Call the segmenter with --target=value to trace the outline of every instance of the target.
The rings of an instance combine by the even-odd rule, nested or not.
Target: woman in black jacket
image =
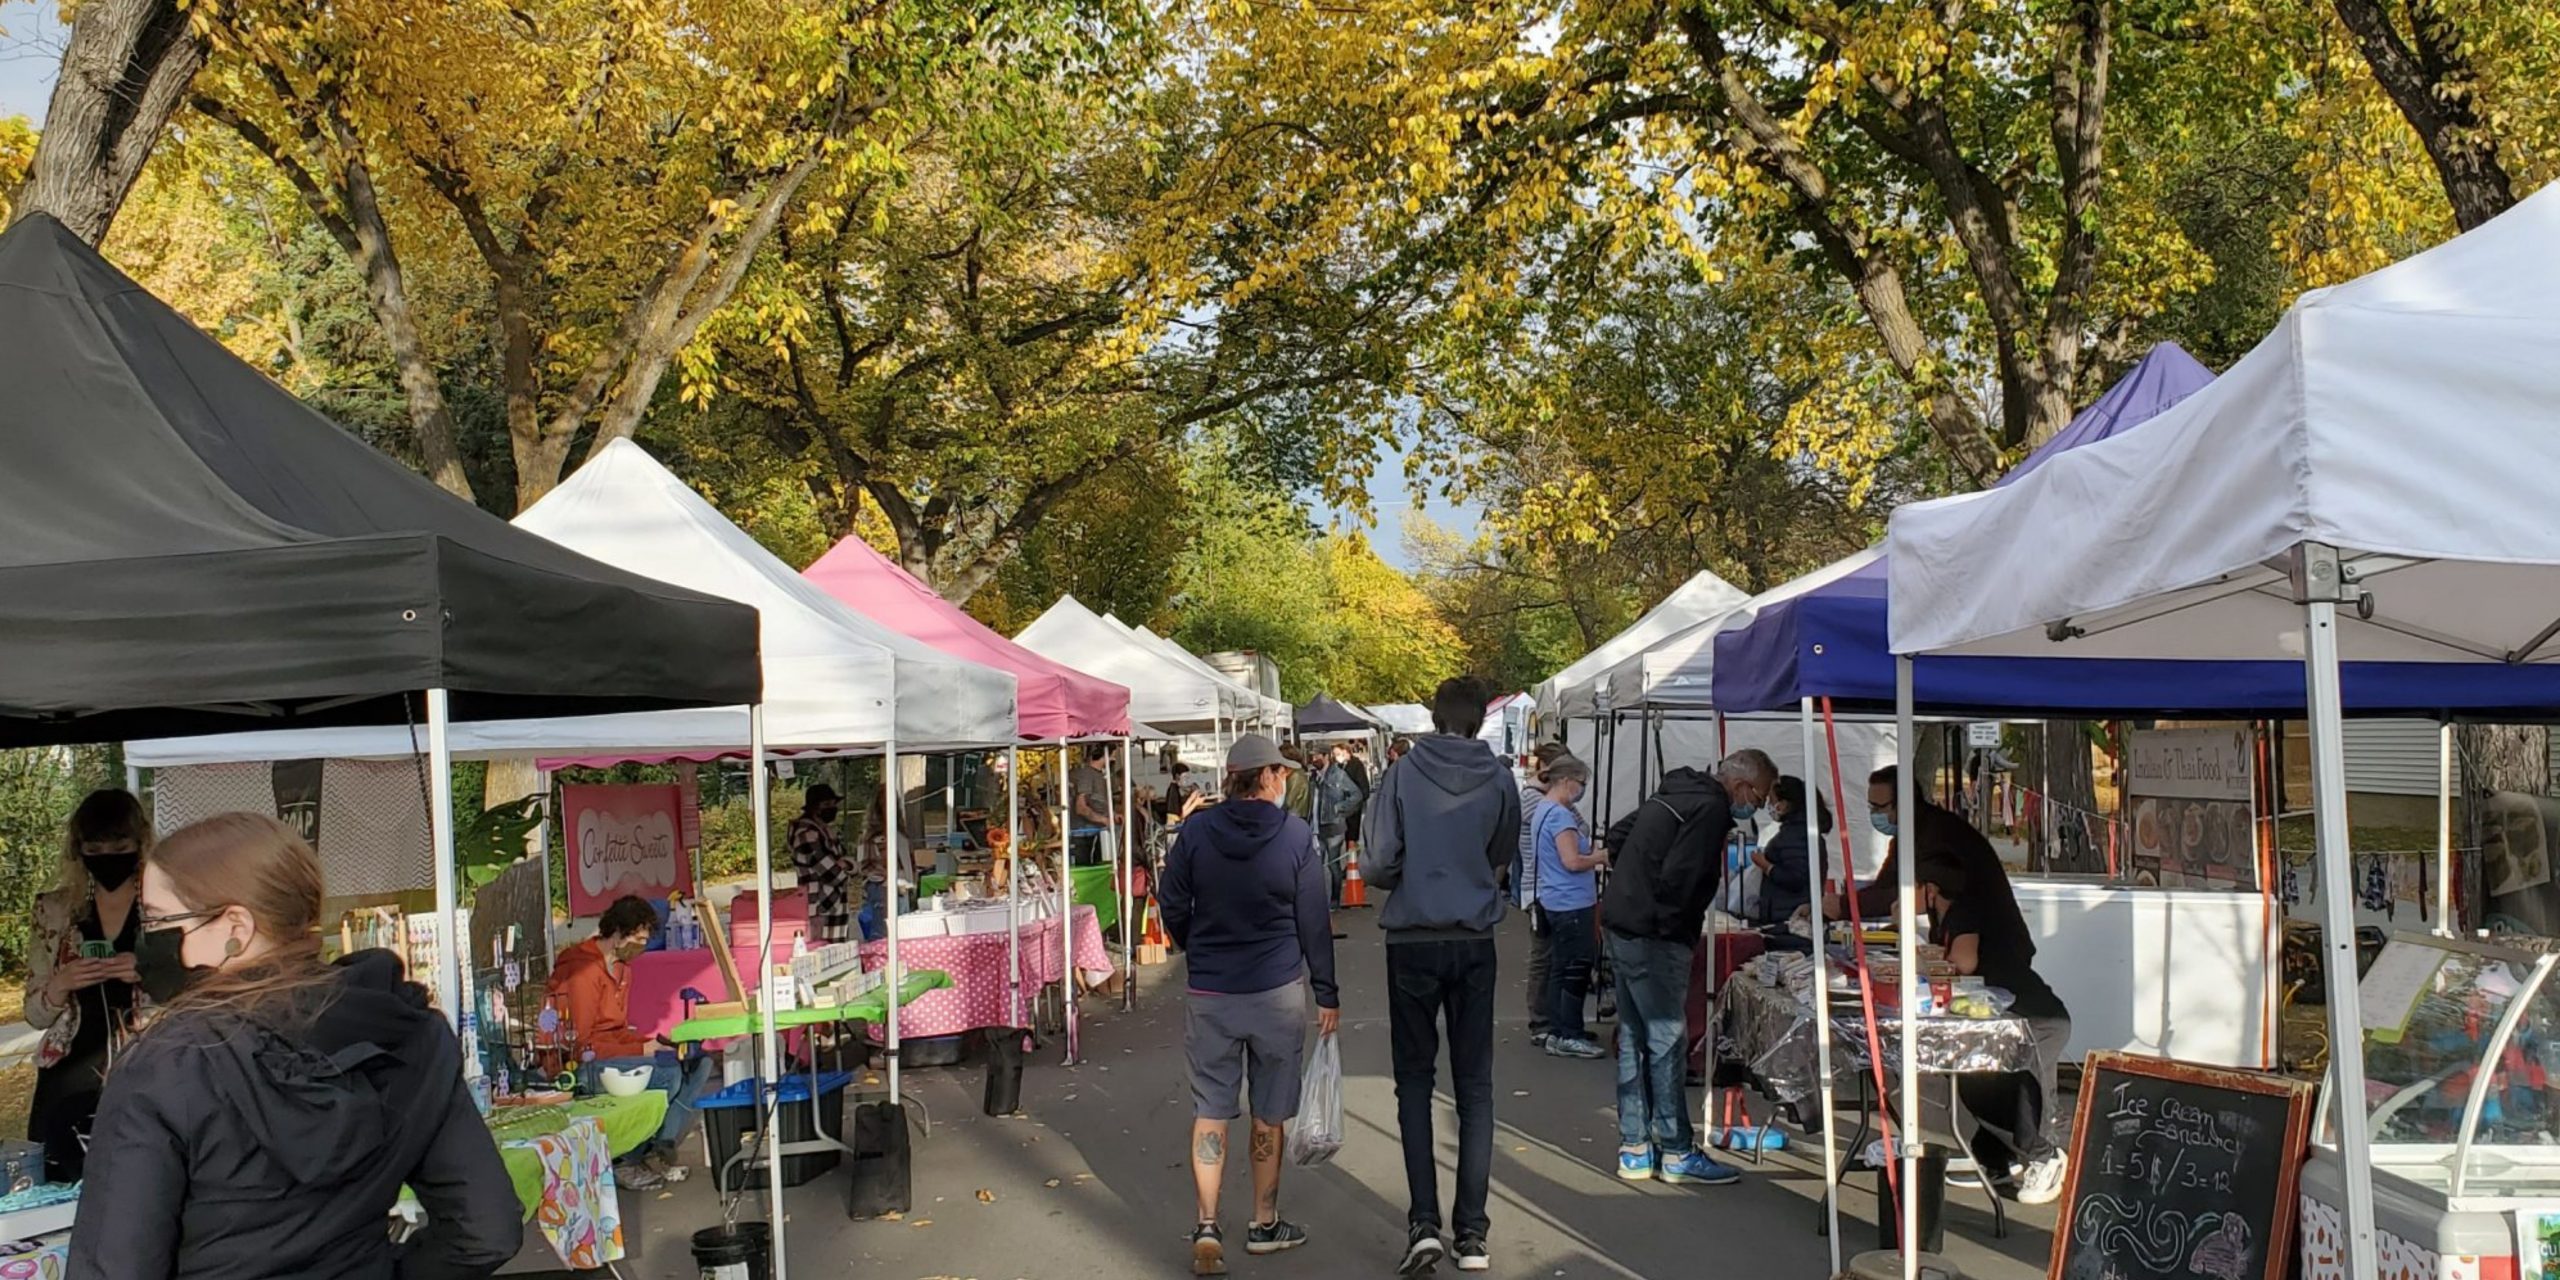
[[[1756,924],[1783,924],[1809,904],[1815,880],[1827,873],[1828,855],[1827,840],[1820,843],[1818,868],[1808,855],[1804,820],[1807,787],[1801,777],[1782,776],[1772,789],[1770,808],[1776,827],[1769,840],[1753,853],[1754,861],[1763,875]],[[1825,837],[1834,829],[1829,807],[1818,795],[1814,797],[1818,832]]]
[[[149,854],[140,898],[139,985],[165,1008],[110,1072],[95,1127],[69,1267],[73,1280],[378,1280],[486,1276],[515,1256],[522,1215],[493,1141],[462,1082],[458,1040],[388,951],[361,951],[332,966],[319,959],[322,876],[313,850],[281,822],[233,812],[176,832]],[[423,1232],[398,1249],[390,1243],[387,1219],[404,1185],[414,1190],[429,1219]]]

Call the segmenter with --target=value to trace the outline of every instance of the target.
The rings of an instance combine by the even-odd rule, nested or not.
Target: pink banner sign
[[[570,786],[562,787],[563,826],[568,846],[567,882],[572,916],[597,916],[618,897],[629,895],[663,900],[676,890],[690,887],[689,858],[680,834],[682,806],[681,788],[673,784]]]

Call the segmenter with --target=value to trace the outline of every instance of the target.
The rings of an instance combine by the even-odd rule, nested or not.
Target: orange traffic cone
[[[1362,877],[1356,851],[1346,850],[1346,864],[1340,904],[1343,908],[1366,907],[1365,885]]]

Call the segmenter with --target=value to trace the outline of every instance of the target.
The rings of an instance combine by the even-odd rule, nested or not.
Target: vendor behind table
[[[579,1090],[590,1095],[602,1091],[605,1070],[648,1070],[648,1087],[668,1094],[666,1119],[655,1139],[616,1161],[616,1181],[629,1190],[652,1190],[687,1175],[677,1156],[716,1065],[712,1058],[698,1054],[689,1062],[680,1060],[672,1044],[644,1036],[629,1024],[630,962],[647,949],[659,923],[653,905],[637,896],[625,896],[608,905],[599,922],[597,936],[563,949],[546,985],[551,1004],[575,1026],[590,1056],[577,1067]]]

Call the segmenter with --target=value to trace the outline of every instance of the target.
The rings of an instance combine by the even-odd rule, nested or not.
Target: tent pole
[[[434,877],[437,944],[435,991],[449,1023],[458,1028],[460,1010],[460,949],[466,944],[460,932],[452,764],[449,735],[450,713],[448,691],[438,688],[424,692],[430,757],[430,804],[431,838],[435,858]]]
[[[535,836],[536,850],[542,861],[542,872],[545,895],[545,908],[542,920],[544,955],[556,955],[557,951],[553,944],[551,884],[551,848],[550,829],[552,813],[552,770],[537,769],[540,801]],[[697,913],[705,908],[699,901],[700,868],[696,858],[695,884],[684,886],[695,902]]]
[[[1919,1280],[1919,1190],[1916,1161],[1922,1146],[1919,1140],[1920,1106],[1917,1038],[1912,1025],[1919,1009],[1918,921],[1916,876],[1918,858],[1916,788],[1914,769],[1906,765],[1896,771],[1896,808],[1899,881],[1897,921],[1901,995],[1900,1016],[1903,1020],[1899,1077],[1902,1106],[1901,1151],[1893,1155],[1903,1163],[1900,1243],[1904,1280]],[[1910,741],[1915,720],[1913,662],[1909,655],[1896,654],[1896,731],[1902,741]]]
[[[2351,588],[2340,580],[2335,550],[2307,545],[2298,550],[2297,579],[2326,579],[2306,592],[2306,670],[2318,878],[2322,899],[2332,1095],[2338,1144],[2346,1185],[2349,1276],[2376,1276],[2378,1257],[2354,917],[2354,889],[2342,747],[2343,725],[2335,599],[2318,598]]]
[[[1136,816],[1134,796],[1134,738],[1125,736],[1122,741],[1121,807],[1115,816],[1119,819],[1122,850],[1119,896],[1124,961],[1128,970],[1123,985],[1123,1010],[1133,1010],[1135,1006],[1135,917],[1142,908],[1133,906]]]
[[[1071,856],[1073,813],[1069,760],[1070,744],[1063,736],[1058,743],[1057,778],[1058,782],[1060,847],[1058,864],[1059,932],[1062,960],[1060,984],[1064,1049],[1063,1065],[1074,1066],[1078,1060],[1079,1011],[1075,991],[1075,973],[1073,963],[1074,931]]]
[[[1006,848],[1008,896],[1008,1027],[1022,1028],[1020,934],[1019,853],[1021,841],[1019,746],[1009,745],[1006,749],[1005,789],[1007,793]]]
[[[2458,933],[2453,891],[2454,855],[2452,830],[2455,751],[2455,729],[2449,719],[2440,726],[2439,755],[2438,854],[2436,871],[2437,933],[2448,938]]]
[[[886,1052],[889,1102],[894,1105],[901,1101],[901,1040],[903,972],[899,933],[901,885],[899,855],[904,790],[899,775],[897,746],[893,738],[884,744],[883,782],[886,816],[883,855],[885,879],[887,1002]]]
[[[1838,1201],[1839,1170],[1834,1139],[1835,1093],[1831,1051],[1828,955],[1822,907],[1826,884],[1821,862],[1821,835],[1818,822],[1822,794],[1817,763],[1813,700],[1807,695],[1800,702],[1801,741],[1805,765],[1805,800],[1801,817],[1806,827],[1811,891],[1809,909],[1814,961],[1813,979],[1815,1012],[1817,1067],[1825,1209],[1830,1255],[1830,1274],[1840,1275],[1843,1263]],[[1723,719],[1719,714],[1720,748]],[[1849,836],[1844,830],[1844,847]]]
[[[778,1130],[778,1091],[774,1096],[774,1113],[766,1113],[765,1090],[778,1090],[781,1067],[780,1037],[771,1005],[772,901],[775,890],[770,835],[770,797],[762,704],[748,707],[751,768],[751,804],[758,889],[759,956],[750,984],[751,1008],[762,1012],[761,1023],[758,1113],[764,1133],[771,1134]],[[775,1280],[787,1280],[787,1254],[783,1206],[784,1174],[782,1157],[770,1148],[766,1149],[768,1212],[773,1252],[772,1263]]]

